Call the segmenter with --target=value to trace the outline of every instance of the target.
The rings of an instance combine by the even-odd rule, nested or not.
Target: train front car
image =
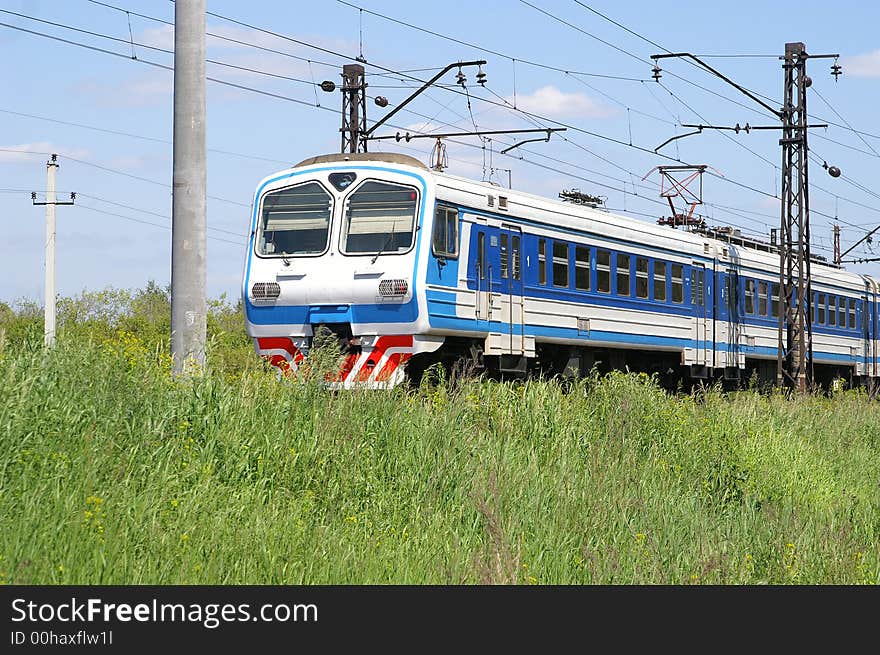
[[[434,194],[429,170],[416,159],[400,154],[328,154],[310,159],[264,179],[257,189],[242,290],[248,335],[252,337],[257,353],[287,374],[297,370],[307,356],[315,337],[323,329],[335,336],[345,355],[340,369],[332,381],[334,387],[364,386],[374,388],[391,388],[404,379],[404,364],[416,353],[433,351],[443,340],[421,336],[424,295],[416,281],[424,278],[425,258],[419,256],[430,248],[430,229],[421,229],[430,217]]]

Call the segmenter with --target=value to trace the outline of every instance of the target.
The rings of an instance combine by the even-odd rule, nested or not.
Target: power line
[[[286,52],[277,50],[256,44],[242,41],[226,36],[206,31],[206,36],[212,38],[245,46],[306,62],[334,68],[338,68],[338,64],[333,64],[299,56]],[[85,0],[88,2],[121,12],[121,13],[130,14],[151,21],[173,27],[174,23],[171,21],[135,12],[113,5],[95,0]]]
[[[172,140],[153,137],[122,131],[109,129],[81,123],[62,120],[50,117],[21,112],[0,108],[0,113],[4,113],[16,116],[46,121],[53,123],[86,129],[98,132],[164,144],[171,144]],[[213,148],[207,148],[208,151],[220,154],[281,164],[287,164],[287,161],[262,156],[231,151]]]
[[[127,216],[78,203],[75,207],[77,207],[101,214],[112,216],[133,222],[152,226],[164,229],[171,230],[171,226],[152,222]],[[207,238],[216,241],[235,245],[239,247],[247,243],[244,241],[234,241],[208,235]]]
[[[79,192],[76,197],[88,198],[118,207],[166,219],[170,221],[172,218],[171,216],[121,203],[92,195]],[[248,237],[246,234],[212,226],[208,226],[206,229],[241,237]]]
[[[819,97],[831,110],[839,118],[843,121],[846,125],[871,151],[875,156],[880,157],[880,154],[865,140],[859,132],[855,130],[845,118],[834,108],[830,102],[826,100],[822,94],[815,87],[812,92]]]
[[[552,122],[569,127],[577,131],[599,138],[609,140],[616,143],[652,154],[657,154],[639,146],[609,137],[573,126],[569,126],[564,123],[543,117],[539,115],[528,112],[518,109],[514,110],[517,111],[525,116],[530,117],[538,118]],[[295,102],[309,106],[317,106],[322,109],[325,109],[329,111],[334,111],[334,113],[338,113],[333,110],[322,107],[316,104],[309,103],[278,94],[270,93],[259,89],[255,89],[244,85],[240,85],[223,80],[219,80],[212,78],[208,78],[210,80],[245,90],[254,92],[265,95]],[[271,34],[279,38],[283,38],[308,47],[314,47],[310,44],[288,37],[264,29],[249,25],[240,21],[216,14],[210,13],[216,17],[236,23],[257,31],[261,31],[266,33]],[[746,188],[751,190],[771,197],[775,197],[751,186],[742,184],[728,178],[720,178],[726,180],[743,188]],[[53,37],[50,35],[45,35],[41,33],[35,33],[37,34],[43,36],[47,36],[50,38],[54,38],[61,41],[75,45],[81,45],[79,46],[95,49],[90,46],[83,44],[79,44],[75,42],[71,42],[64,39],[58,39],[58,37]],[[324,51],[341,57],[345,57],[345,55],[315,46],[313,46]],[[476,98],[482,101],[498,106],[503,106],[498,103],[489,100],[484,98]],[[589,152],[595,156],[595,154],[588,150],[568,139],[565,139],[565,141],[582,148],[586,151]],[[520,157],[519,159],[528,163],[535,165],[542,166],[537,163],[527,159]],[[159,66],[159,67],[170,68],[154,62],[150,62],[146,60],[140,60],[146,63]],[[670,157],[665,155],[660,155],[665,158],[669,159],[683,163],[679,158]],[[110,51],[106,51],[102,49],[97,49],[97,50],[118,56],[124,56],[117,53]],[[152,17],[145,17],[152,20],[159,20],[159,22],[167,22],[160,19],[155,19]],[[399,71],[391,71],[391,69],[383,69],[389,71],[395,74],[399,74]],[[626,194],[629,194],[629,192],[625,190],[616,189],[614,190],[621,191]],[[599,182],[600,186],[606,186],[604,187],[615,189],[607,185],[603,185]],[[631,194],[637,197],[643,197],[636,193]],[[95,2],[95,4],[102,4],[105,6],[109,6],[104,3],[99,3]],[[17,29],[22,29],[15,26],[8,26]],[[448,90],[452,90],[458,93],[461,93],[454,89],[446,89]],[[374,64],[370,64],[379,68],[384,68],[378,66]],[[631,175],[633,175],[632,171],[626,171]],[[466,145],[473,147],[472,144],[461,144]],[[32,31],[28,30],[23,30],[25,31],[33,33]],[[415,113],[410,110],[406,110],[411,113]],[[121,9],[115,8],[121,11],[126,11]],[[594,181],[588,180],[592,183],[596,183]],[[418,82],[417,78],[413,78]],[[755,154],[760,157],[757,153],[752,153]],[[505,103],[508,105],[509,110],[509,103]],[[238,203],[243,205],[244,207],[243,203]],[[247,45],[252,45],[250,44],[244,44]],[[264,72],[262,71],[256,71],[259,72]],[[630,55],[636,57],[635,55]],[[685,80],[686,81],[690,82],[691,81]],[[122,40],[118,40],[121,42]]]
[[[383,14],[362,7],[343,0],[337,0],[339,3],[394,23],[452,42],[472,48],[476,50],[504,58],[547,70],[568,74],[572,73],[585,76],[636,82],[643,81],[638,78],[578,71],[573,71],[554,66],[516,57],[447,35]],[[417,72],[431,69],[414,69],[408,72]]]
[[[61,156],[68,160],[84,165],[108,172],[138,180],[144,182],[168,188],[172,188],[171,184],[133,174],[84,160],[62,153]],[[5,148],[0,148],[0,152],[8,152],[18,154],[25,154],[47,156],[58,153],[52,153],[30,150],[25,151]],[[244,207],[251,207],[248,204],[220,197],[208,195],[209,198],[219,201]]]

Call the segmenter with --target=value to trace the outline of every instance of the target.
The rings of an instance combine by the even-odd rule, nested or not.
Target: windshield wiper
[[[372,259],[370,263],[371,265],[375,264],[375,263],[378,258],[393,241],[396,234],[396,220],[392,225],[392,230],[382,246]]]

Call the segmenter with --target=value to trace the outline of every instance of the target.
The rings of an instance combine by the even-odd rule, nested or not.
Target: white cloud
[[[53,153],[57,154],[61,157],[66,156],[77,158],[84,158],[89,155],[89,151],[85,149],[75,149],[57,146],[49,142],[35,142],[31,143],[10,145],[0,145],[0,162],[10,162],[33,161],[36,156],[45,156],[45,153]]]
[[[87,97],[100,106],[114,108],[123,108],[153,106],[165,104],[170,107],[173,95],[173,77],[170,72],[157,71],[133,77],[118,85],[92,79],[81,81],[73,87],[73,92]]]
[[[173,50],[174,46],[174,33],[173,26],[169,25],[163,25],[159,27],[146,29],[138,34],[135,39],[135,42],[150,46],[161,48],[168,50]]]
[[[841,60],[844,75],[850,75],[856,77],[880,77],[880,49],[868,53],[844,58]]]
[[[569,117],[592,118],[603,118],[613,115],[611,109],[596,102],[584,93],[567,93],[551,85],[540,88],[528,95],[517,95],[515,105],[519,109],[544,116],[555,118]],[[508,103],[515,104],[512,96],[507,98]]]

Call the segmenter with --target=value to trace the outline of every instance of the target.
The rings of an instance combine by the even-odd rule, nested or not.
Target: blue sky
[[[324,79],[339,82],[342,65],[360,54],[367,59],[368,95],[388,97],[387,109],[368,104],[369,121],[378,120],[437,70],[454,61],[487,59],[485,89],[475,83],[475,69],[466,68],[468,96],[439,87],[422,94],[376,133],[514,129],[569,126],[548,142],[529,143],[501,156],[516,137],[470,138],[448,144],[449,173],[493,181],[549,197],[571,188],[606,197],[606,205],[649,221],[670,213],[659,201],[659,178],[653,167],[677,162],[652,152],[666,139],[686,132],[681,123],[774,125],[777,119],[738,91],[682,60],[664,59],[660,84],[651,79],[650,55],[668,50],[708,56],[704,60],[751,90],[780,103],[784,81],[779,56],[786,41],[804,41],[809,53],[840,53],[844,74],[835,82],[827,59],[809,61],[811,122],[832,124],[810,133],[814,251],[830,258],[832,218],[840,218],[844,249],[880,223],[880,129],[875,120],[880,90],[880,2],[804,2],[786,12],[784,4],[746,1],[711,8],[706,2],[627,2],[552,0],[422,3],[370,0],[299,2],[208,0],[208,32],[209,76],[265,93],[208,82],[208,292],[237,297],[253,190],[261,177],[311,156],[339,151],[340,96],[315,87]],[[31,205],[30,191],[44,191],[46,152],[59,154],[58,190],[78,193],[76,205],[58,208],[57,289],[63,296],[106,287],[142,287],[151,278],[164,285],[170,278],[172,72],[160,66],[172,66],[173,29],[174,4],[164,0],[88,0],[0,0],[0,22],[57,39],[0,26],[5,92],[0,103],[0,213],[5,234],[0,243],[0,301],[43,300],[45,210]],[[693,164],[708,164],[714,174],[704,176],[702,213],[711,225],[735,225],[750,234],[766,234],[779,223],[780,151],[777,132],[705,133],[666,144],[659,152]],[[371,142],[371,149],[405,152],[427,162],[432,140]],[[844,174],[835,180],[822,169],[823,162],[840,167]],[[860,264],[849,269],[880,275],[878,264]],[[296,41],[248,28],[240,23],[270,30]],[[454,88],[455,70],[440,81]],[[854,256],[871,256],[871,250],[859,246]],[[56,39],[116,52],[116,56]],[[880,233],[873,250],[880,255]]]

